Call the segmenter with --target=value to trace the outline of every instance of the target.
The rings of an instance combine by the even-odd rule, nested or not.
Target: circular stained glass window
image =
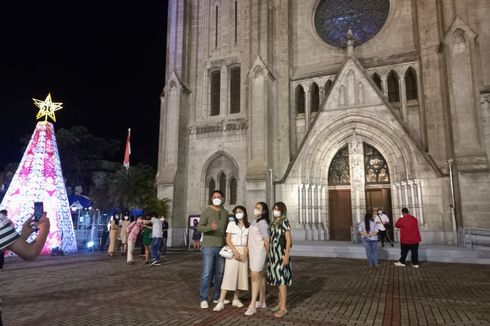
[[[380,31],[387,19],[390,7],[390,0],[320,0],[315,12],[314,22],[316,31],[325,42],[336,47],[346,47],[347,43],[347,34],[349,27],[351,28],[355,47],[367,41],[376,35]]]

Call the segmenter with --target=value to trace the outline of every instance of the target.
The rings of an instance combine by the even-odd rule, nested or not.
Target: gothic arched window
[[[329,92],[331,88],[333,83],[330,79],[326,81],[324,88],[324,93],[326,97]]]
[[[296,111],[298,114],[301,113],[305,113],[305,93],[303,87],[300,85],[299,84],[296,88],[295,93],[295,97],[296,103],[295,101],[296,107]]]
[[[364,143],[364,153],[366,184],[370,184],[389,183],[390,181],[389,172],[388,167],[386,161],[379,151],[372,146]]]
[[[400,102],[399,85],[398,76],[395,71],[391,71],[388,76],[387,80],[388,86],[388,99],[390,103],[395,102]]]
[[[231,205],[235,205],[237,200],[237,180],[233,177],[232,177],[229,182],[229,190],[230,188],[229,195],[229,204]]]
[[[210,178],[208,182],[208,195],[209,205],[211,202],[211,198],[213,193],[216,189],[216,184],[213,178]]]
[[[226,197],[226,176],[224,172],[221,172],[218,178],[219,185],[219,189]]]
[[[349,159],[349,155],[348,146],[346,145],[340,149],[334,157],[331,164],[330,164],[328,176],[328,183],[331,185],[346,185],[350,184],[350,176]]]
[[[216,116],[220,114],[220,101],[221,79],[221,73],[219,69],[217,69],[210,72],[210,83],[211,81],[210,90],[210,115],[212,116]]]
[[[230,113],[239,113],[240,111],[240,66],[230,67]]]
[[[237,185],[238,167],[232,157],[226,153],[220,151],[212,156],[205,165],[205,176],[207,191],[215,190],[216,189],[221,191],[224,195],[227,203],[232,204],[238,200],[237,195]],[[212,184],[210,185],[210,180],[212,180]],[[207,194],[211,196],[211,193]]]
[[[415,70],[411,67],[406,71],[405,75],[405,79],[404,77],[405,82],[406,96],[407,100],[414,100],[418,98],[417,83],[416,74]]]
[[[317,84],[316,83],[312,83],[312,84],[310,87],[310,106],[311,112],[318,112],[320,103],[319,93],[319,89]]]
[[[383,91],[382,82],[380,76],[376,73],[375,73],[372,75],[372,79],[374,83],[378,88],[382,93]]]

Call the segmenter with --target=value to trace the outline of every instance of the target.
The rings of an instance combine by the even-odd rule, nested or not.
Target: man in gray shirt
[[[161,265],[160,254],[160,248],[162,244],[163,233],[161,220],[158,217],[156,213],[151,213],[152,233],[152,241],[150,245],[151,254],[152,258],[152,262],[149,266],[157,266]]]

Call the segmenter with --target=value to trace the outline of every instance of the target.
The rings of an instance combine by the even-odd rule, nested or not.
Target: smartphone
[[[43,202],[34,202],[34,221],[37,222],[39,221],[44,211]]]

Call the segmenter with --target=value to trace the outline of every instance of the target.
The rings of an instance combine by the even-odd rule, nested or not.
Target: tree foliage
[[[56,135],[59,153],[64,177],[68,186],[74,191],[77,185],[81,185],[86,193],[92,184],[92,172],[97,169],[97,162],[101,160],[113,160],[115,156],[120,150],[122,142],[115,140],[108,140],[94,136],[90,133],[86,127],[82,126],[75,126],[68,129],[61,128],[57,131]]]
[[[111,179],[107,185],[108,204],[113,207],[117,207],[124,211],[129,211],[132,207],[144,209],[147,212],[154,212],[160,215],[167,216],[169,199],[158,199],[154,181],[156,174],[155,170],[149,165],[140,164],[136,166],[131,167],[127,170],[122,168],[116,172],[110,177]]]

